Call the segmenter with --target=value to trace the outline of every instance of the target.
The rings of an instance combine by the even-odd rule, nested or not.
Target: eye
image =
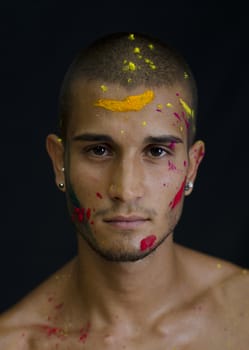
[[[160,158],[170,153],[169,152],[167,149],[166,149],[160,146],[153,146],[149,148],[148,152],[152,157],[156,158]]]
[[[93,145],[95,146],[90,146],[84,151],[88,154],[92,156],[98,157],[109,156],[111,153],[110,149],[107,146],[103,145]]]

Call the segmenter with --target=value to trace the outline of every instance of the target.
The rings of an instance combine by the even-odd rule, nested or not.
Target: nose
[[[111,199],[122,202],[132,202],[137,200],[143,197],[144,193],[144,178],[143,174],[142,165],[139,160],[130,160],[122,160],[114,164],[112,174],[111,181],[109,189],[109,194]]]

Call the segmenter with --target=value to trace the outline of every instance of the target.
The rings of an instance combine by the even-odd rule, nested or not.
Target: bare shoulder
[[[233,334],[232,339],[236,339],[238,342],[243,341],[249,344],[249,270],[224,260],[191,250],[180,246],[179,249],[183,261],[188,261],[188,270],[192,273],[194,283],[198,283],[200,293],[198,298],[204,301],[209,310],[208,315],[209,319],[216,323],[223,329],[229,330],[230,334]]]
[[[12,350],[27,350],[35,348],[33,343],[34,335],[37,333],[41,333],[41,331],[48,332],[49,330],[50,317],[52,317],[60,312],[62,307],[62,296],[61,291],[65,291],[66,281],[70,278],[71,262],[50,277],[15,305],[0,315],[0,349]]]

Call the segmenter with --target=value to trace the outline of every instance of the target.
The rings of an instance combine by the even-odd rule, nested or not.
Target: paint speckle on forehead
[[[154,235],[150,235],[145,238],[141,240],[140,245],[140,250],[143,251],[147,250],[148,249],[152,248],[156,240],[156,236]]]
[[[158,112],[162,112],[163,105],[162,104],[158,104],[156,110]]]
[[[99,99],[94,105],[98,107],[101,107],[108,110],[117,112],[138,111],[142,109],[154,99],[154,93],[152,90],[148,90],[143,93],[138,95],[132,95],[127,97],[122,100],[108,99]]]
[[[167,102],[166,107],[171,108],[174,106],[170,103],[168,103]]]
[[[100,87],[103,92],[106,92],[108,90],[107,86],[103,85],[100,86]]]
[[[129,33],[128,39],[132,41],[135,40],[135,35],[131,33],[130,35]]]
[[[183,196],[185,184],[186,182],[186,176],[182,183],[180,188],[176,194],[173,200],[169,205],[171,209],[174,209],[181,200]]]
[[[142,126],[146,126],[147,124],[146,120],[145,122],[144,120],[142,123]]]
[[[137,68],[136,64],[134,62],[130,61],[129,62],[126,60],[124,60],[123,65],[124,63],[123,70],[126,71],[135,71]]]

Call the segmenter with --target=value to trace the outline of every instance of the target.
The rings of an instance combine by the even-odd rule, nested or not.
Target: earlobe
[[[65,191],[64,167],[64,147],[62,141],[58,137],[58,136],[54,134],[51,134],[47,136],[46,141],[46,148],[52,162],[54,172],[55,176],[55,181],[60,190]]]
[[[199,166],[204,156],[205,152],[205,145],[203,141],[197,141],[190,147],[189,152],[189,163],[187,175],[185,190],[185,195],[189,195],[192,191],[194,186],[194,182],[197,175],[198,169]]]

